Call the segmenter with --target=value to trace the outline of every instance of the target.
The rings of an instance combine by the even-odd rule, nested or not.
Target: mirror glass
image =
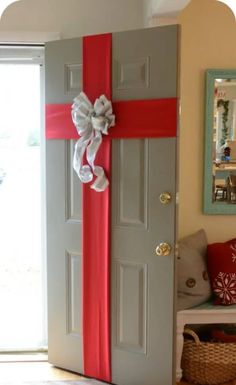
[[[207,70],[206,75],[206,116],[205,139],[205,167],[204,190],[204,212],[211,214],[236,214],[236,70]]]

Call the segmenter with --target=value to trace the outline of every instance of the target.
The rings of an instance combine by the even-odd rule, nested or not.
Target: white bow
[[[115,117],[112,113],[112,104],[103,94],[94,102],[94,107],[84,92],[81,92],[74,100],[72,107],[72,119],[80,138],[76,143],[73,161],[73,166],[80,180],[84,183],[88,183],[92,181],[95,175],[97,177],[91,187],[93,189],[99,192],[104,191],[107,187],[109,183],[104,171],[102,167],[94,165],[97,152],[102,142],[102,134],[108,135],[108,130],[110,127],[115,125]],[[83,156],[85,152],[86,149],[86,156],[88,164],[82,165]]]

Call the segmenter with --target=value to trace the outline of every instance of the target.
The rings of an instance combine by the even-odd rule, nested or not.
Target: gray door
[[[112,373],[112,383],[119,385],[171,385],[173,380],[174,272],[175,216],[175,156],[176,138],[163,138],[161,139],[145,139],[113,140],[112,161],[112,249],[111,304],[112,308],[111,321],[112,338],[111,345]],[[48,280],[49,302],[49,361],[56,365],[83,373],[81,314],[81,243],[80,186],[71,167],[72,141],[48,141],[47,148],[48,237]],[[177,97],[177,26],[150,29],[113,34],[113,64],[113,100],[145,99]],[[72,103],[73,98],[81,89],[81,39],[73,39],[65,41],[48,43],[46,50],[46,103]],[[155,248],[164,241],[171,245],[172,249],[168,256],[156,256]],[[159,195],[167,190],[172,196],[170,204],[164,205],[159,201]]]

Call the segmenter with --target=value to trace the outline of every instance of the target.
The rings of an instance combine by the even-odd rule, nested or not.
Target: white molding
[[[178,24],[177,14],[173,14],[171,15],[156,15],[151,18],[148,21],[148,25],[146,26],[151,27],[168,25]]]
[[[166,25],[175,24],[177,23],[177,18],[179,14],[188,4],[191,0],[143,0],[144,14],[144,23],[146,27],[150,27]]]
[[[59,40],[61,37],[59,32],[55,32],[35,31],[1,31],[0,29],[0,43],[14,43],[21,44],[19,43],[28,44],[42,44],[46,42],[55,40]]]

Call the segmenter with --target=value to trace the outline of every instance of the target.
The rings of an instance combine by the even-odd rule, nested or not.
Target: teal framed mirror
[[[227,214],[236,215],[236,69],[210,69],[206,71],[206,88],[205,111],[205,151],[204,174],[204,201],[203,210],[205,214]]]

